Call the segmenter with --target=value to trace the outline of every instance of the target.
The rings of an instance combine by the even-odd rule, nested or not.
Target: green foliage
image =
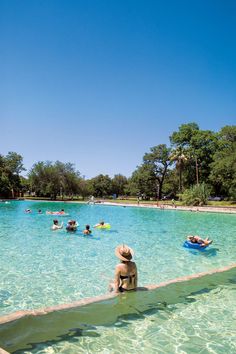
[[[72,197],[74,194],[78,194],[80,191],[80,184],[81,178],[79,172],[75,170],[73,164],[69,163],[64,163],[57,161],[54,163],[48,161],[46,162],[39,162],[34,164],[28,175],[31,188],[31,191],[35,192],[37,196],[50,197],[55,200],[58,195],[68,195]]]
[[[176,157],[176,167],[179,171],[179,177],[180,191],[182,188],[182,178],[183,176],[187,187],[195,183],[204,182],[209,183],[209,178],[211,171],[210,165],[213,161],[214,154],[217,150],[218,146],[218,139],[217,134],[209,130],[200,130],[196,123],[190,123],[188,124],[184,124],[179,127],[179,131],[175,132],[171,135],[170,140],[174,149]],[[178,157],[185,156],[185,161],[182,160],[182,164]]]
[[[225,126],[219,133],[219,149],[215,152],[213,161],[210,166],[211,168],[210,180],[214,187],[217,194],[222,195],[236,200],[236,126]]]
[[[197,206],[197,205],[201,206],[207,204],[208,199],[210,195],[210,190],[208,186],[204,183],[201,184],[192,186],[188,190],[187,188],[181,196],[181,198],[184,203],[184,204],[189,205]]]
[[[105,175],[101,174],[91,179],[90,184],[91,182],[92,192],[91,194],[95,196],[95,197],[99,197],[102,198],[106,196],[110,196],[112,193],[112,182],[111,178],[107,175]]]
[[[9,152],[6,156],[0,155],[0,196],[5,197],[5,198],[14,197],[20,193],[21,189],[21,180],[19,175],[24,169],[23,164],[23,160],[22,156],[14,152]]]
[[[112,180],[112,194],[116,194],[116,196],[124,195],[127,187],[128,181],[128,179],[124,176],[120,174],[116,174]]]
[[[166,146],[166,144],[160,144],[156,146],[151,148],[151,152],[150,153],[146,153],[143,158],[143,164],[147,166],[150,172],[150,179],[154,188],[155,188],[156,193],[156,197],[161,200],[162,195],[162,191],[164,180],[168,171],[168,167],[172,164],[171,157],[171,149]]]

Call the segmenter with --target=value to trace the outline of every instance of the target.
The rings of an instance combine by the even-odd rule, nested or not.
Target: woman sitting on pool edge
[[[138,278],[137,269],[135,262],[131,261],[132,257],[133,257],[134,253],[132,249],[126,245],[119,245],[115,250],[115,254],[121,261],[121,263],[116,266],[115,271],[115,276],[114,283],[110,285],[110,291],[121,292],[129,291],[131,290],[135,290],[137,287],[137,282]]]
[[[192,243],[196,243],[201,245],[201,247],[205,247],[209,245],[213,242],[213,240],[209,240],[209,238],[203,239],[200,237],[196,235],[195,236],[191,235],[190,234],[187,238],[188,241]]]

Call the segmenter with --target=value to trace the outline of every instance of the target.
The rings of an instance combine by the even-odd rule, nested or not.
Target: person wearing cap
[[[113,290],[116,292],[122,292],[126,291],[135,290],[137,287],[137,281],[138,279],[136,263],[130,260],[133,258],[134,253],[132,249],[126,245],[121,245],[115,248],[115,255],[120,259],[121,263],[116,266],[115,271],[115,277],[113,286]]]

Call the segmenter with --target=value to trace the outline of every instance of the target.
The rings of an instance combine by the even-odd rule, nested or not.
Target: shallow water
[[[0,315],[6,314],[19,309],[30,309],[70,302],[82,298],[107,293],[109,280],[113,278],[113,273],[117,260],[113,253],[117,244],[126,243],[135,250],[135,259],[139,272],[139,285],[152,284],[178,277],[228,265],[235,262],[236,244],[234,236],[236,229],[236,215],[205,213],[192,213],[188,212],[138,208],[80,204],[20,201],[14,201],[9,204],[0,204],[0,245],[1,249],[0,268],[1,275],[0,284]],[[80,224],[79,231],[74,234],[68,234],[65,230],[51,231],[50,227],[54,217],[45,214],[46,210],[59,210],[63,208],[70,214],[69,218],[75,218]],[[208,236],[214,239],[213,245],[203,252],[185,249],[182,245],[187,234],[198,234],[202,236]],[[88,237],[82,236],[82,230],[87,223],[93,225],[102,219],[111,224],[111,230],[93,230],[93,235]],[[26,208],[33,209],[32,215],[23,213]],[[43,215],[37,214],[37,209],[42,209]],[[60,220],[67,221],[69,217],[61,217]]]
[[[223,353],[232,354],[236,352],[236,285],[219,286],[210,291],[204,291],[188,296],[184,302],[166,306],[161,304],[154,306],[151,309],[135,315],[125,315],[121,317],[114,324],[105,326],[85,326],[72,330],[69,335],[62,336],[55,341],[34,345],[32,349],[14,352],[17,354],[23,353],[27,354],[32,353],[42,354],[49,353],[61,353],[65,354],[78,353],[101,353],[105,354],[136,353],[177,353],[181,354],[188,353],[204,353],[202,354],[212,353],[219,354]]]

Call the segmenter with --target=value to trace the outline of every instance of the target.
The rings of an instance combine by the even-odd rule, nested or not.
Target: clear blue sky
[[[91,178],[100,173],[112,175],[119,173],[129,176],[142,161],[142,157],[151,147],[161,143],[169,143],[169,135],[183,123],[196,122],[201,128],[217,131],[225,125],[236,124],[236,0],[173,1],[153,0],[82,0],[0,0],[0,51],[1,55],[0,76],[0,153],[5,154],[9,151],[15,151],[23,155],[26,168],[30,168],[34,162],[49,160],[54,161],[73,162],[82,175]]]

